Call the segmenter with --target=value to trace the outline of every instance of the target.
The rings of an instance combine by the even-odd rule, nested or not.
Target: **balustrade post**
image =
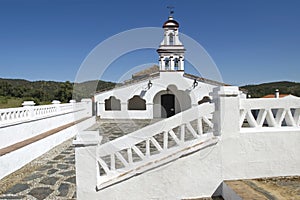
[[[85,196],[85,193],[93,193],[97,184],[97,180],[100,176],[99,164],[97,162],[98,157],[97,156],[97,147],[101,144],[102,136],[99,136],[98,131],[84,131],[77,133],[76,140],[72,141],[75,146],[75,156],[76,178],[77,192],[78,190],[77,197],[78,199],[82,199],[81,196]]]
[[[51,102],[54,106],[55,104],[56,110],[56,111],[58,114],[61,110],[60,106],[61,102],[58,100],[54,100]]]
[[[29,112],[28,117],[30,119],[34,119],[35,117],[34,109],[34,105],[37,104],[33,101],[24,101],[22,104],[22,106],[28,108]]]
[[[168,133],[166,130],[163,134],[163,149],[166,150],[168,149]]]
[[[213,96],[213,100],[212,100],[215,105],[215,111],[213,114],[213,119],[212,121],[214,125],[214,128],[213,133],[217,136],[225,134],[233,134],[239,132],[240,128],[239,122],[240,116],[239,90],[238,87],[234,86],[220,86],[222,87],[217,87],[213,89],[212,96]]]

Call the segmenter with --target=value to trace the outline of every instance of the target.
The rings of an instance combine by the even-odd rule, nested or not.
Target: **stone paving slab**
[[[71,139],[56,147],[37,159],[28,164],[21,169],[6,177],[0,181],[0,199],[25,199],[32,200],[55,199],[65,200],[76,199],[76,188],[75,165],[75,156],[74,147],[72,144],[73,139]]]

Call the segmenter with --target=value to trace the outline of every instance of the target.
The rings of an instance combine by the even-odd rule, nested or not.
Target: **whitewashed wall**
[[[73,137],[79,132],[86,129],[91,126],[96,122],[94,117],[88,119],[77,124],[62,130],[52,135],[33,143],[4,155],[0,157],[0,179],[19,169],[28,163],[37,158],[58,145],[69,139]]]
[[[220,87],[214,89],[213,95],[213,101],[215,105],[215,111],[213,116],[214,130],[214,135],[219,138],[219,142],[194,153],[121,182],[98,191],[95,190],[97,171],[95,166],[96,160],[96,146],[79,147],[76,154],[77,178],[78,185],[77,190],[78,199],[128,199],[129,195],[131,200],[147,199],[155,199],[160,200],[207,197],[211,196],[221,184],[223,180],[246,179],[265,177],[300,175],[300,156],[299,158],[300,147],[298,144],[300,140],[300,98],[290,98],[282,100],[275,99],[265,100],[250,100],[240,99],[239,92],[237,87]],[[241,126],[241,122],[245,117],[242,110],[245,109],[263,109],[262,116],[264,116],[265,111],[274,108],[288,111],[291,108],[295,109],[293,116],[293,123],[289,126],[284,126],[273,124],[269,127],[251,126],[246,128]],[[282,112],[279,112],[277,121],[283,120]],[[80,165],[84,166],[86,170],[80,170]],[[284,118],[289,119],[289,113]],[[118,142],[122,143],[121,137]],[[275,121],[269,119],[270,123]]]
[[[31,112],[31,115],[20,117],[14,115],[24,108],[6,109],[0,109],[0,114],[5,113],[11,117],[2,118],[0,124],[0,143],[2,148],[30,138],[40,134],[44,132],[75,121],[81,119],[88,117],[87,119],[77,124],[64,129],[56,133],[35,142],[1,156],[0,157],[0,179],[17,170],[61,143],[75,136],[79,132],[91,126],[95,123],[95,118],[92,118],[92,101],[87,99],[78,103],[60,104],[45,106],[34,106],[25,108]],[[52,108],[56,106],[56,110]]]
[[[82,102],[76,103],[59,104],[39,106],[27,106],[18,108],[0,109],[0,113],[1,117],[0,122],[0,149],[35,136],[42,133],[58,127],[75,121],[82,118],[86,117],[91,116],[92,108],[92,104],[90,100],[83,100]]]
[[[202,99],[204,96],[208,96],[212,89],[217,86],[201,82],[199,82],[197,87],[193,88],[193,84],[194,80],[187,78],[183,76],[184,72],[177,72],[160,72],[160,77],[151,79],[152,87],[148,89],[148,80],[130,85],[128,85],[105,92],[101,93],[95,95],[95,100],[97,104],[97,115],[103,118],[149,118],[159,118],[161,112],[160,99],[160,95],[166,93],[165,91],[169,86],[171,93],[175,93],[175,98],[177,98],[177,101],[175,101],[175,113],[177,113],[187,109],[189,107],[198,105],[198,101]],[[146,100],[147,110],[127,110],[127,101],[135,95],[137,95]],[[121,111],[105,111],[105,99],[107,99],[112,95],[121,101]],[[186,101],[188,95],[189,101]]]

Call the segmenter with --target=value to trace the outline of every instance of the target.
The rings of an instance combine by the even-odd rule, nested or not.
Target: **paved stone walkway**
[[[54,199],[66,200],[69,199],[76,199],[76,192],[75,161],[75,155],[72,139],[67,141],[45,154],[41,157],[33,161],[19,170],[0,181],[0,199],[26,199],[31,200]]]
[[[75,165],[75,156],[74,147],[72,144],[73,139],[71,139],[56,147],[40,157],[25,166],[19,170],[6,177],[0,181],[0,200],[5,199],[24,199],[33,200],[54,199],[65,200],[76,199],[76,188]],[[107,142],[134,131],[159,120],[99,120],[96,124],[88,130],[99,130],[103,136],[103,142]]]
[[[117,138],[130,133],[141,128],[159,121],[160,119],[151,119],[153,120],[147,119],[130,119],[132,120],[124,119],[117,120],[113,119],[100,119],[102,120],[98,120],[96,124],[89,128],[88,130],[95,131],[99,131],[101,136],[103,136],[102,143],[105,143],[113,140]]]

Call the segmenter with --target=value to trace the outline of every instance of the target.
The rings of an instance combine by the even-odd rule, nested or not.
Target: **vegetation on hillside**
[[[277,82],[265,83],[257,85],[247,85],[239,88],[247,90],[251,97],[256,98],[262,97],[269,94],[274,94],[276,89],[279,89],[279,92],[282,94],[291,94],[300,97],[300,83],[284,81],[280,82]]]
[[[0,108],[18,107],[21,106],[22,102],[28,100],[33,100],[37,105],[46,104],[50,104],[52,100],[58,100],[64,103],[68,102],[72,99],[79,101],[83,98],[91,98],[95,93],[111,89],[115,87],[115,83],[95,80],[81,83],[72,83],[68,81],[64,82],[46,81],[29,81],[21,79],[0,79]],[[262,97],[269,94],[274,94],[275,90],[278,88],[281,94],[291,94],[300,97],[300,83],[290,82],[285,81],[281,82],[277,82],[267,83],[256,85],[246,85],[239,88],[246,90],[253,98]]]
[[[44,81],[29,81],[21,79],[0,79],[0,108],[12,107],[16,107],[20,106],[23,101],[29,100],[33,100],[37,105],[44,104],[49,104],[53,100],[58,100],[64,103],[68,102],[72,99],[79,101],[83,98],[90,98],[97,92],[113,88],[115,85],[115,83],[102,81],[89,81],[81,83],[72,83],[68,81],[64,82]]]

